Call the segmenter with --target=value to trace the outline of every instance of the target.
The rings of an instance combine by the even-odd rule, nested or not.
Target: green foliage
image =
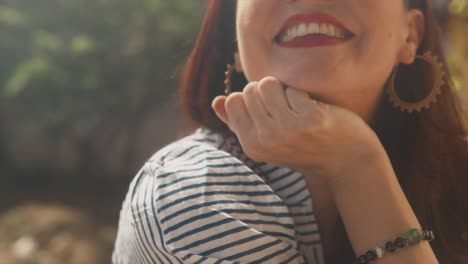
[[[40,120],[44,123],[71,120],[95,113],[129,116],[136,115],[149,105],[157,103],[174,91],[177,82],[173,77],[178,65],[182,64],[197,32],[203,6],[203,1],[171,0],[55,0],[4,0],[0,6],[0,82],[0,109],[3,113],[8,112],[10,118],[29,118]]]
[[[449,9],[450,13],[457,15],[468,15],[468,0],[451,0],[449,5]]]

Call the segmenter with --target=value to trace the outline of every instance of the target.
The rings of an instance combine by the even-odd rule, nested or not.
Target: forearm
[[[421,228],[420,224],[404,194],[386,154],[383,149],[370,161],[358,169],[348,173],[337,181],[331,184],[333,195],[351,243],[356,255],[364,254],[368,250],[376,247],[403,234],[411,228]],[[424,241],[416,245],[399,249],[392,253],[388,253],[377,263],[403,263],[420,264],[438,263],[434,254],[428,242]]]

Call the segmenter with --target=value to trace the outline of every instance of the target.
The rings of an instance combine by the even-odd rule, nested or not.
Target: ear
[[[235,52],[234,55],[234,65],[236,72],[240,73],[244,71],[243,70],[241,59],[239,53],[240,52]]]
[[[425,19],[424,15],[421,10],[417,9],[412,9],[407,12],[407,29],[406,33],[405,40],[400,50],[398,57],[399,62],[406,64],[412,64],[416,57],[417,50],[421,43],[422,42],[425,30]]]

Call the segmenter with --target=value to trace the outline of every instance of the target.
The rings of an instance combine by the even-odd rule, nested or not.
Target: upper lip
[[[284,22],[278,35],[276,36],[278,37],[285,33],[290,27],[303,23],[310,23],[331,24],[341,29],[345,32],[345,36],[348,38],[354,36],[354,33],[349,30],[343,23],[336,18],[328,14],[321,12],[316,12],[312,13],[302,14],[297,14],[290,17]]]

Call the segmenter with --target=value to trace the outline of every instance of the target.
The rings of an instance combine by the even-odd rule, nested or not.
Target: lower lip
[[[319,35],[315,36],[309,36],[299,37],[292,40],[284,43],[277,41],[278,45],[282,47],[289,48],[304,48],[311,47],[328,46],[337,45],[346,42],[350,40],[350,38],[343,39],[341,38],[336,38],[322,35]]]

